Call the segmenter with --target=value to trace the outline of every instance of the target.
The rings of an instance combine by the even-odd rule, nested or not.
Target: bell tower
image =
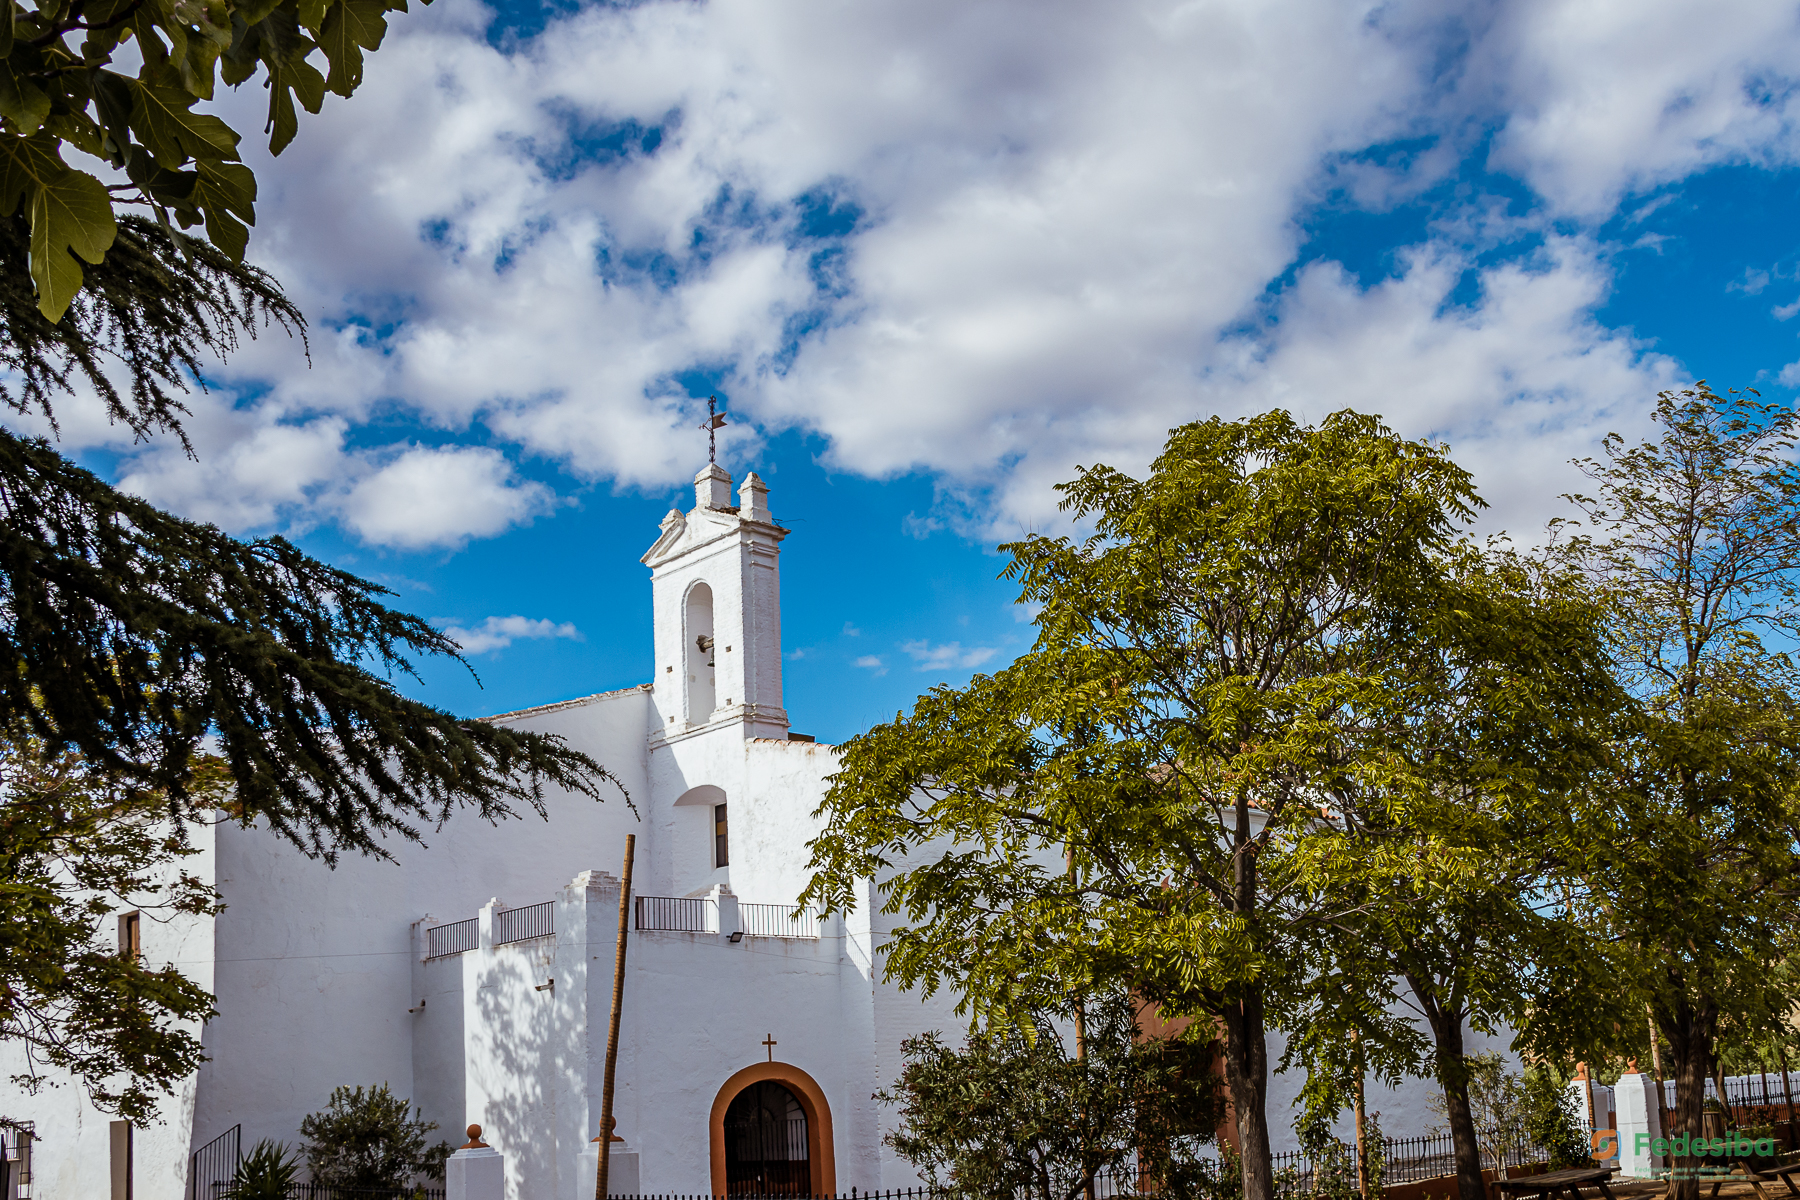
[[[767,502],[768,488],[754,472],[747,475],[732,506],[732,478],[723,468],[712,462],[695,477],[696,506],[688,513],[673,508],[661,522],[661,535],[641,560],[652,569],[653,615],[656,667],[653,694],[663,741],[701,729],[738,727],[743,737],[787,738],[788,719],[782,704],[778,552],[787,530],[775,524]]]

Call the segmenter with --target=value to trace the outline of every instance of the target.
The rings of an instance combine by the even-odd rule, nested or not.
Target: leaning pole
[[[599,1141],[598,1165],[595,1196],[596,1200],[608,1200],[610,1146],[614,1126],[613,1109],[615,1072],[626,961],[628,923],[632,881],[635,835],[629,833],[626,838],[622,877],[616,948],[614,982],[605,1062]]]

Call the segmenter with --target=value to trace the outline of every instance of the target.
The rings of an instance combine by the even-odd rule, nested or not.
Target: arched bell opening
[[[712,589],[706,583],[696,583],[688,592],[685,609],[685,654],[687,669],[687,721],[691,724],[703,724],[709,720],[716,706],[716,660],[714,630],[714,603]]]

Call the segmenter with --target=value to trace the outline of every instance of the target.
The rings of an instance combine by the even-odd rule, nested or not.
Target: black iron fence
[[[1787,1094],[1790,1090],[1796,1096],[1796,1107],[1800,1109],[1800,1072],[1790,1073],[1784,1082],[1782,1072],[1776,1071],[1765,1074],[1727,1077],[1724,1101],[1729,1107],[1777,1107],[1787,1104]],[[1676,1100],[1674,1080],[1663,1080],[1665,1107],[1673,1110]],[[1705,1096],[1709,1099],[1719,1099],[1719,1092],[1716,1082],[1709,1078],[1705,1084]]]
[[[803,938],[816,939],[820,937],[819,914],[815,908],[775,904],[750,904],[740,903],[738,907],[743,930],[749,936]]]
[[[479,941],[479,918],[473,918],[462,921],[431,927],[426,930],[427,946],[426,957],[430,959],[463,953],[477,948]]]
[[[494,945],[500,945],[539,937],[550,936],[554,933],[554,901],[534,905],[499,911],[494,914]]]
[[[390,1189],[367,1189],[340,1187],[322,1184],[298,1183],[290,1185],[287,1194],[289,1200],[446,1200],[446,1189],[421,1187]]]
[[[640,930],[690,932],[707,932],[709,928],[709,907],[713,902],[704,898],[686,898],[639,896],[635,898],[636,928]]]
[[[234,1126],[194,1152],[191,1157],[188,1179],[190,1200],[210,1200],[224,1194],[230,1185],[241,1159],[241,1125]]]

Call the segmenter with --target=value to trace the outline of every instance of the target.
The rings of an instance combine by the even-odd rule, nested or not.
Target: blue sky
[[[720,461],[764,475],[782,521],[787,701],[797,729],[836,741],[896,712],[924,688],[1003,663],[1030,643],[994,545],[1027,530],[1061,531],[1052,485],[1092,461],[1139,469],[1176,422],[1284,406],[1312,419],[1345,405],[1381,413],[1404,434],[1446,439],[1494,505],[1484,525],[1532,537],[1575,480],[1566,464],[1610,430],[1641,434],[1654,392],[1702,377],[1790,400],[1800,379],[1800,7],[1792,3],[1315,3],[1293,0],[788,2],[437,3],[398,19],[354,100],[331,99],[279,161],[253,160],[263,184],[251,254],[281,277],[313,321],[312,365],[279,335],[246,347],[193,403],[197,464],[164,443],[135,446],[78,403],[62,414],[66,448],[140,495],[246,535],[275,532],[396,589],[401,606],[469,633],[483,687],[452,665],[428,667],[417,694],[472,715],[554,701],[649,679],[648,580],[637,560],[703,460],[705,396],[719,394],[733,417]],[[221,97],[238,128],[259,128],[260,92]]]

